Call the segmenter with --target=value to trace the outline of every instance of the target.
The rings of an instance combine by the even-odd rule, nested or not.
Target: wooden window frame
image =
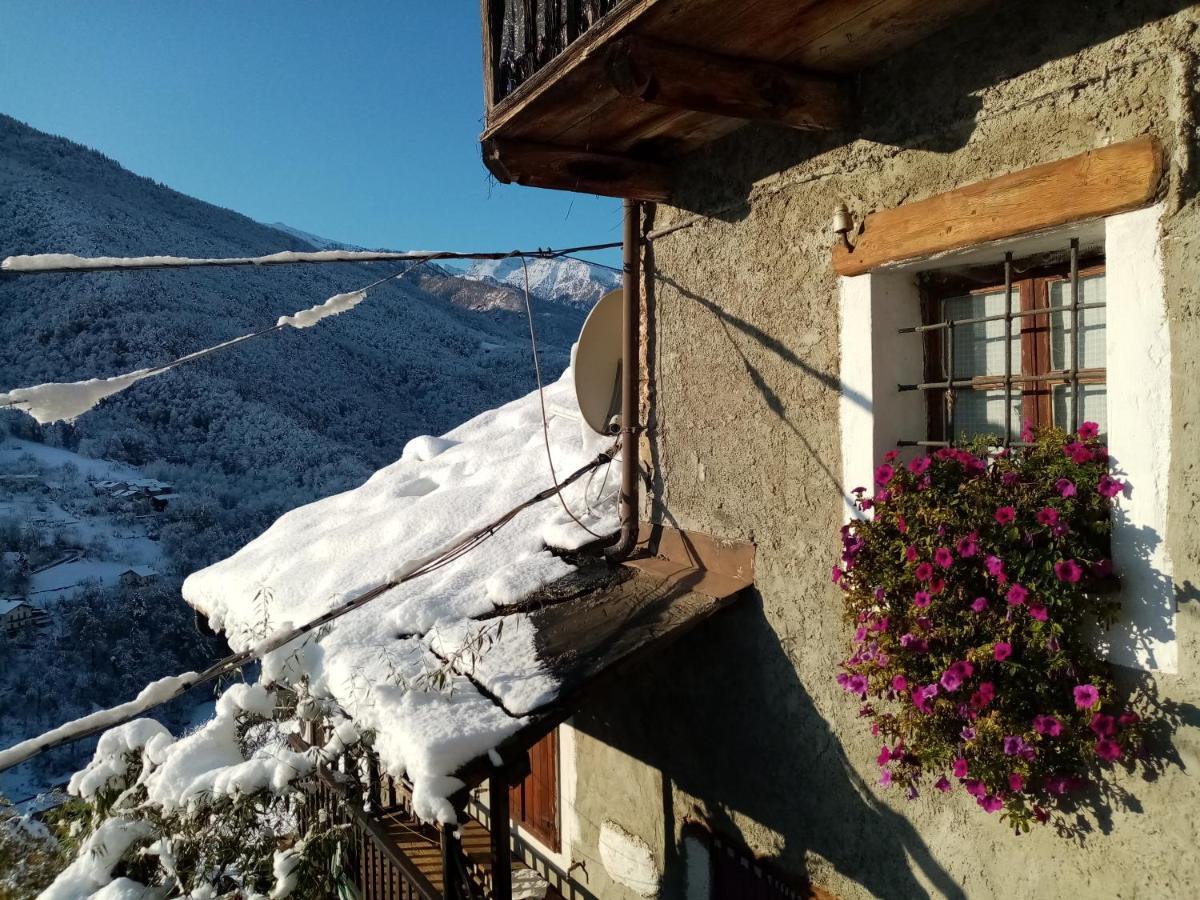
[[[1020,367],[1013,366],[1012,377],[1036,377],[1037,381],[1016,383],[1012,390],[1021,392],[1021,423],[1013,423],[1014,434],[1024,423],[1043,428],[1053,423],[1053,392],[1055,387],[1070,384],[1069,369],[1051,369],[1052,358],[1050,312],[1013,318],[1013,334],[1020,339]],[[1002,270],[998,275],[995,267],[985,267],[964,275],[927,274],[922,277],[920,287],[922,324],[946,322],[945,304],[949,300],[964,296],[1005,292]],[[1069,262],[1061,262],[1024,268],[1024,262],[1015,261],[1012,283],[1014,313],[1050,307],[1050,285],[1070,281]],[[924,332],[924,378],[926,382],[949,381],[954,375],[947,372],[947,342],[952,339],[949,329]],[[955,444],[959,436],[947,434],[946,396],[949,392],[945,388],[926,391],[926,433],[929,441]],[[954,390],[1004,391],[1005,376],[1001,374],[972,376],[970,388],[959,387]],[[1101,256],[1079,261],[1079,279],[1106,274],[1105,262]],[[1079,385],[1106,384],[1106,368],[1080,368],[1077,375]]]

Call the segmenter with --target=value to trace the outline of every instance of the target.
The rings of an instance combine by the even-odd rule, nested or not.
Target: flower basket
[[[913,798],[925,780],[940,792],[966,790],[987,813],[999,812],[1020,831],[1065,807],[1071,793],[1104,776],[1107,769],[1140,746],[1141,718],[1131,710],[1117,708],[1116,690],[1096,647],[1095,628],[1113,622],[1120,603],[1105,586],[1112,574],[1108,556],[1112,498],[1125,487],[1108,472],[1108,456],[1094,423],[1083,423],[1076,438],[1052,429],[1022,435],[1029,445],[1002,451],[989,461],[984,441],[968,449],[944,448],[901,465],[893,451],[876,470],[874,495],[856,488],[857,505],[872,516],[843,527],[843,564],[833,568],[833,579],[844,592],[847,619],[853,628],[853,653],[843,661],[836,681],[861,702],[860,712],[883,743],[878,758],[882,784],[900,786]]]

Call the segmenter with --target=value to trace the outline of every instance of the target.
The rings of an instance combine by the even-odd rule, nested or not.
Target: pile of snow
[[[264,680],[308,681],[316,694],[334,699],[362,729],[376,732],[375,747],[386,770],[413,781],[415,806],[421,818],[453,821],[454,812],[446,798],[462,785],[449,775],[520,729],[526,715],[553,698],[558,686],[537,660],[531,627],[515,615],[473,621],[519,600],[570,571],[570,566],[547,551],[547,534],[560,546],[577,546],[591,539],[552,498],[525,511],[481,546],[450,565],[391,590],[368,605],[337,620],[321,638],[275,651],[264,661]],[[353,597],[395,578],[397,572],[510,510],[550,484],[536,392],[481,415],[439,438],[416,437],[398,461],[376,473],[361,487],[291,511],[234,556],[189,576],[183,587],[184,598],[223,631],[236,651],[256,646],[288,622],[306,622]],[[592,434],[577,416],[570,369],[546,391],[552,452],[559,474],[572,472],[608,447],[609,439]],[[571,510],[597,534],[616,531],[615,476],[601,469],[566,490]],[[596,497],[600,484],[607,483],[603,500]]]
[[[41,254],[9,256],[0,263],[0,270],[15,272],[38,272],[68,270],[83,271],[115,268],[165,268],[228,265],[272,265],[276,264],[346,262],[422,259],[437,254],[441,251],[380,252],[336,249],[313,251],[284,251],[257,257],[197,258],[159,255],[140,257],[83,257],[73,254]]]

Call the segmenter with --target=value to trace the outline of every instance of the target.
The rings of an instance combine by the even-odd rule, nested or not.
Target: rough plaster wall
[[[576,718],[582,731],[578,804],[595,822],[610,816],[663,852],[664,896],[682,896],[684,867],[677,832],[689,817],[707,820],[792,874],[804,872],[839,896],[1192,897],[1200,880],[1200,791],[1193,776],[1200,766],[1199,712],[1200,453],[1200,203],[1195,196],[1197,10],[1182,2],[1018,3],[964,22],[862,77],[862,138],[819,137],[752,125],[690,160],[679,183],[676,208],[659,208],[659,228],[699,211],[709,218],[655,246],[656,281],[648,288],[655,325],[647,339],[655,390],[648,447],[657,469],[658,512],[667,523],[757,543],[757,595],[708,624]],[[908,801],[875,785],[877,745],[831,678],[847,642],[838,595],[827,580],[840,522],[839,483],[837,284],[829,263],[829,218],[838,200],[860,215],[1147,132],[1160,136],[1170,162],[1164,250],[1173,354],[1174,438],[1169,540],[1179,589],[1180,674],[1156,680],[1162,699],[1182,703],[1192,722],[1173,738],[1177,761],[1158,782],[1124,779],[1137,807],[1112,810],[1080,847],[1044,831],[1018,839],[962,796]],[[646,789],[613,794],[623,781]],[[609,884],[597,896],[627,896]],[[658,796],[646,772],[661,773]]]

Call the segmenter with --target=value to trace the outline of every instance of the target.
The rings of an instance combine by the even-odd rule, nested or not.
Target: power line
[[[9,257],[0,262],[0,274],[17,275],[57,274],[187,268],[244,267],[260,267],[304,264],[309,265],[405,261],[434,262],[441,260],[500,260],[518,257],[553,259],[574,254],[621,248],[621,242],[605,243],[570,247],[559,250],[550,249],[474,252],[435,251],[421,252],[359,251],[288,251],[256,257],[202,258],[163,256],[133,257],[82,257],[69,254],[46,254]]]

